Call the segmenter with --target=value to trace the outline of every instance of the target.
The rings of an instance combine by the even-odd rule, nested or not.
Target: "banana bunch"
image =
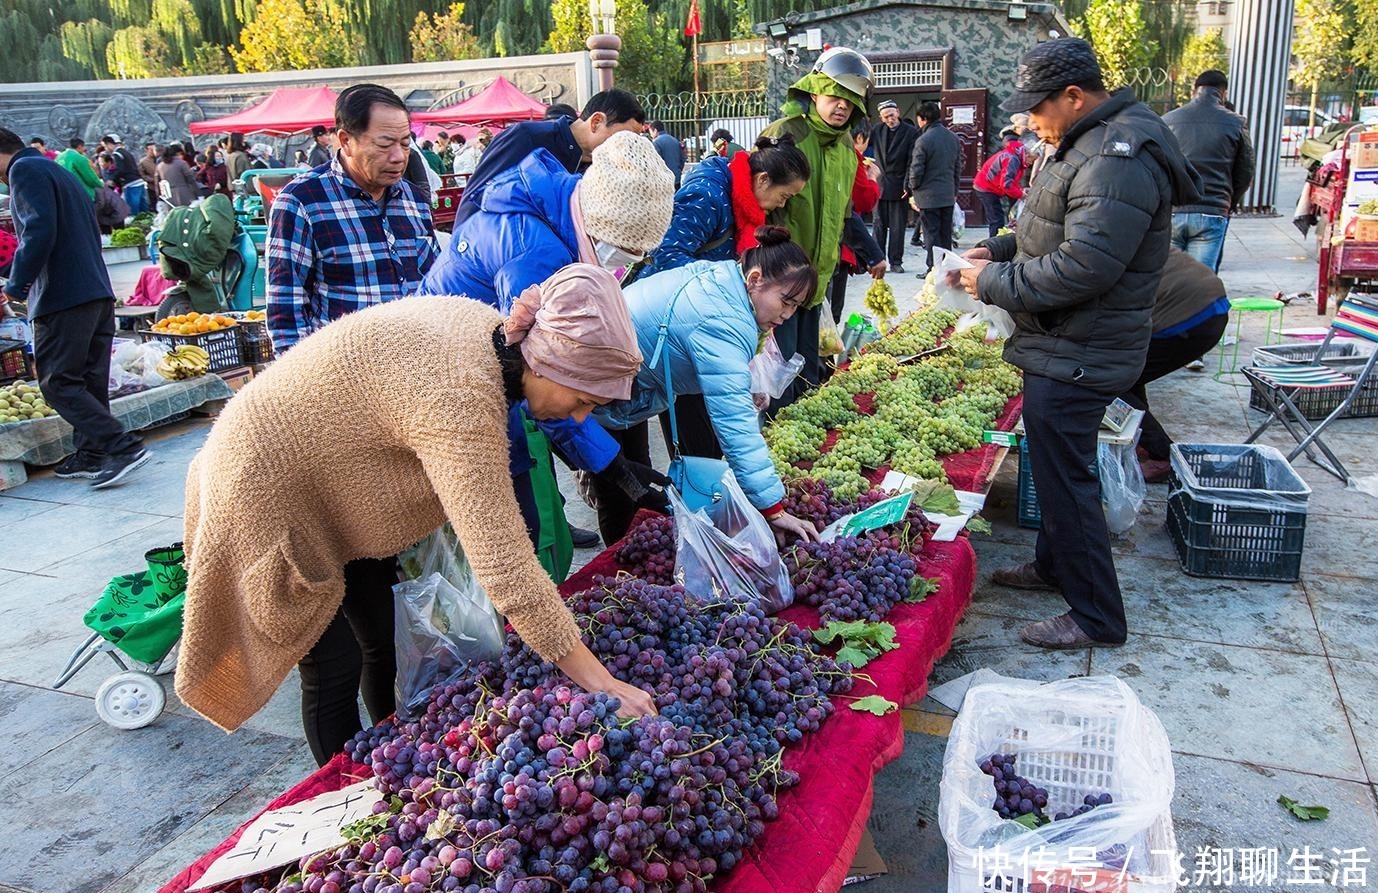
[[[191,378],[206,374],[209,370],[209,354],[203,349],[193,345],[181,345],[172,350],[159,361],[157,368],[159,374],[171,380],[178,380]]]

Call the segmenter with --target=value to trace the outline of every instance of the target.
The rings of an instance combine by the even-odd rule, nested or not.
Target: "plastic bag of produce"
[[[949,892],[964,893],[993,889],[1039,889],[1039,885],[1089,890],[1174,890],[1176,841],[1170,813],[1174,776],[1168,738],[1159,720],[1121,680],[1107,675],[1046,682],[1002,678],[969,688],[951,731],[945,754],[940,790],[939,822],[949,853]],[[1012,767],[999,767],[991,761],[992,755],[1014,756]],[[1017,785],[1018,805],[1010,808],[1009,784]],[[1005,818],[993,805],[1003,792]],[[1033,798],[1023,797],[1025,787],[1032,788]]]
[[[772,332],[766,337],[763,349],[749,362],[752,395],[764,394],[778,400],[798,375],[804,364],[804,357],[796,352],[787,362],[783,357]]]
[[[937,307],[942,308],[949,308],[962,313],[973,313],[979,311],[982,305],[965,292],[960,286],[955,286],[949,283],[949,274],[974,267],[956,252],[934,247],[934,266],[926,278],[926,284],[937,299]]]
[[[844,353],[845,347],[839,329],[829,313],[822,313],[819,325],[819,357],[834,357]]]
[[[705,509],[691,511],[673,488],[668,488],[677,541],[675,579],[694,594],[714,594],[743,602],[754,602],[768,613],[774,613],[790,605],[793,599],[793,589],[770,526],[758,510],[750,504],[731,471],[727,469],[721,481],[723,497]]]
[[[1101,499],[1110,532],[1116,536],[1123,535],[1133,527],[1146,495],[1146,484],[1135,451],[1134,444],[1116,445],[1101,443],[1098,447],[1098,472],[1100,480]]]
[[[396,665],[395,693],[398,717],[412,719],[425,707],[432,687],[453,677],[470,662],[498,657],[504,647],[505,635],[501,618],[478,582],[453,531],[447,523],[401,556],[404,572],[412,579],[394,586]]]

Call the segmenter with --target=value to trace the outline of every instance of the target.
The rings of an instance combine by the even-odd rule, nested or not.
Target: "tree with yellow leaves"
[[[229,48],[240,72],[255,72],[348,66],[358,64],[360,54],[356,42],[350,38],[338,8],[327,0],[281,0],[259,0],[252,21],[245,25],[240,36],[242,46]]]
[[[464,2],[455,2],[443,13],[429,14],[423,11],[418,14],[409,36],[413,62],[433,62],[481,58],[483,54],[478,40],[472,28],[463,21],[465,6]]]

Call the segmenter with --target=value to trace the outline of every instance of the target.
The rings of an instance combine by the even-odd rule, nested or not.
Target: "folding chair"
[[[1252,443],[1275,422],[1282,424],[1297,442],[1297,446],[1287,457],[1289,462],[1303,452],[1318,466],[1348,483],[1350,476],[1339,459],[1323,440],[1321,434],[1332,421],[1345,415],[1364,387],[1378,359],[1378,299],[1353,295],[1342,302],[1327,334],[1308,365],[1260,366],[1246,367],[1241,370],[1264,405],[1269,416],[1244,442]],[[1375,343],[1375,350],[1357,374],[1349,374],[1318,363],[1333,339],[1340,332],[1351,334]],[[1327,416],[1313,425],[1295,403],[1301,393],[1312,394],[1321,399],[1343,396],[1339,403]],[[1319,449],[1323,458],[1313,452],[1312,447]]]

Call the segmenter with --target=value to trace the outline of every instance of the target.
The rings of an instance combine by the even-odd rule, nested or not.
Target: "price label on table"
[[[913,493],[910,491],[885,500],[853,515],[845,521],[840,530],[840,536],[854,536],[864,532],[896,523],[903,519],[913,500]]]

